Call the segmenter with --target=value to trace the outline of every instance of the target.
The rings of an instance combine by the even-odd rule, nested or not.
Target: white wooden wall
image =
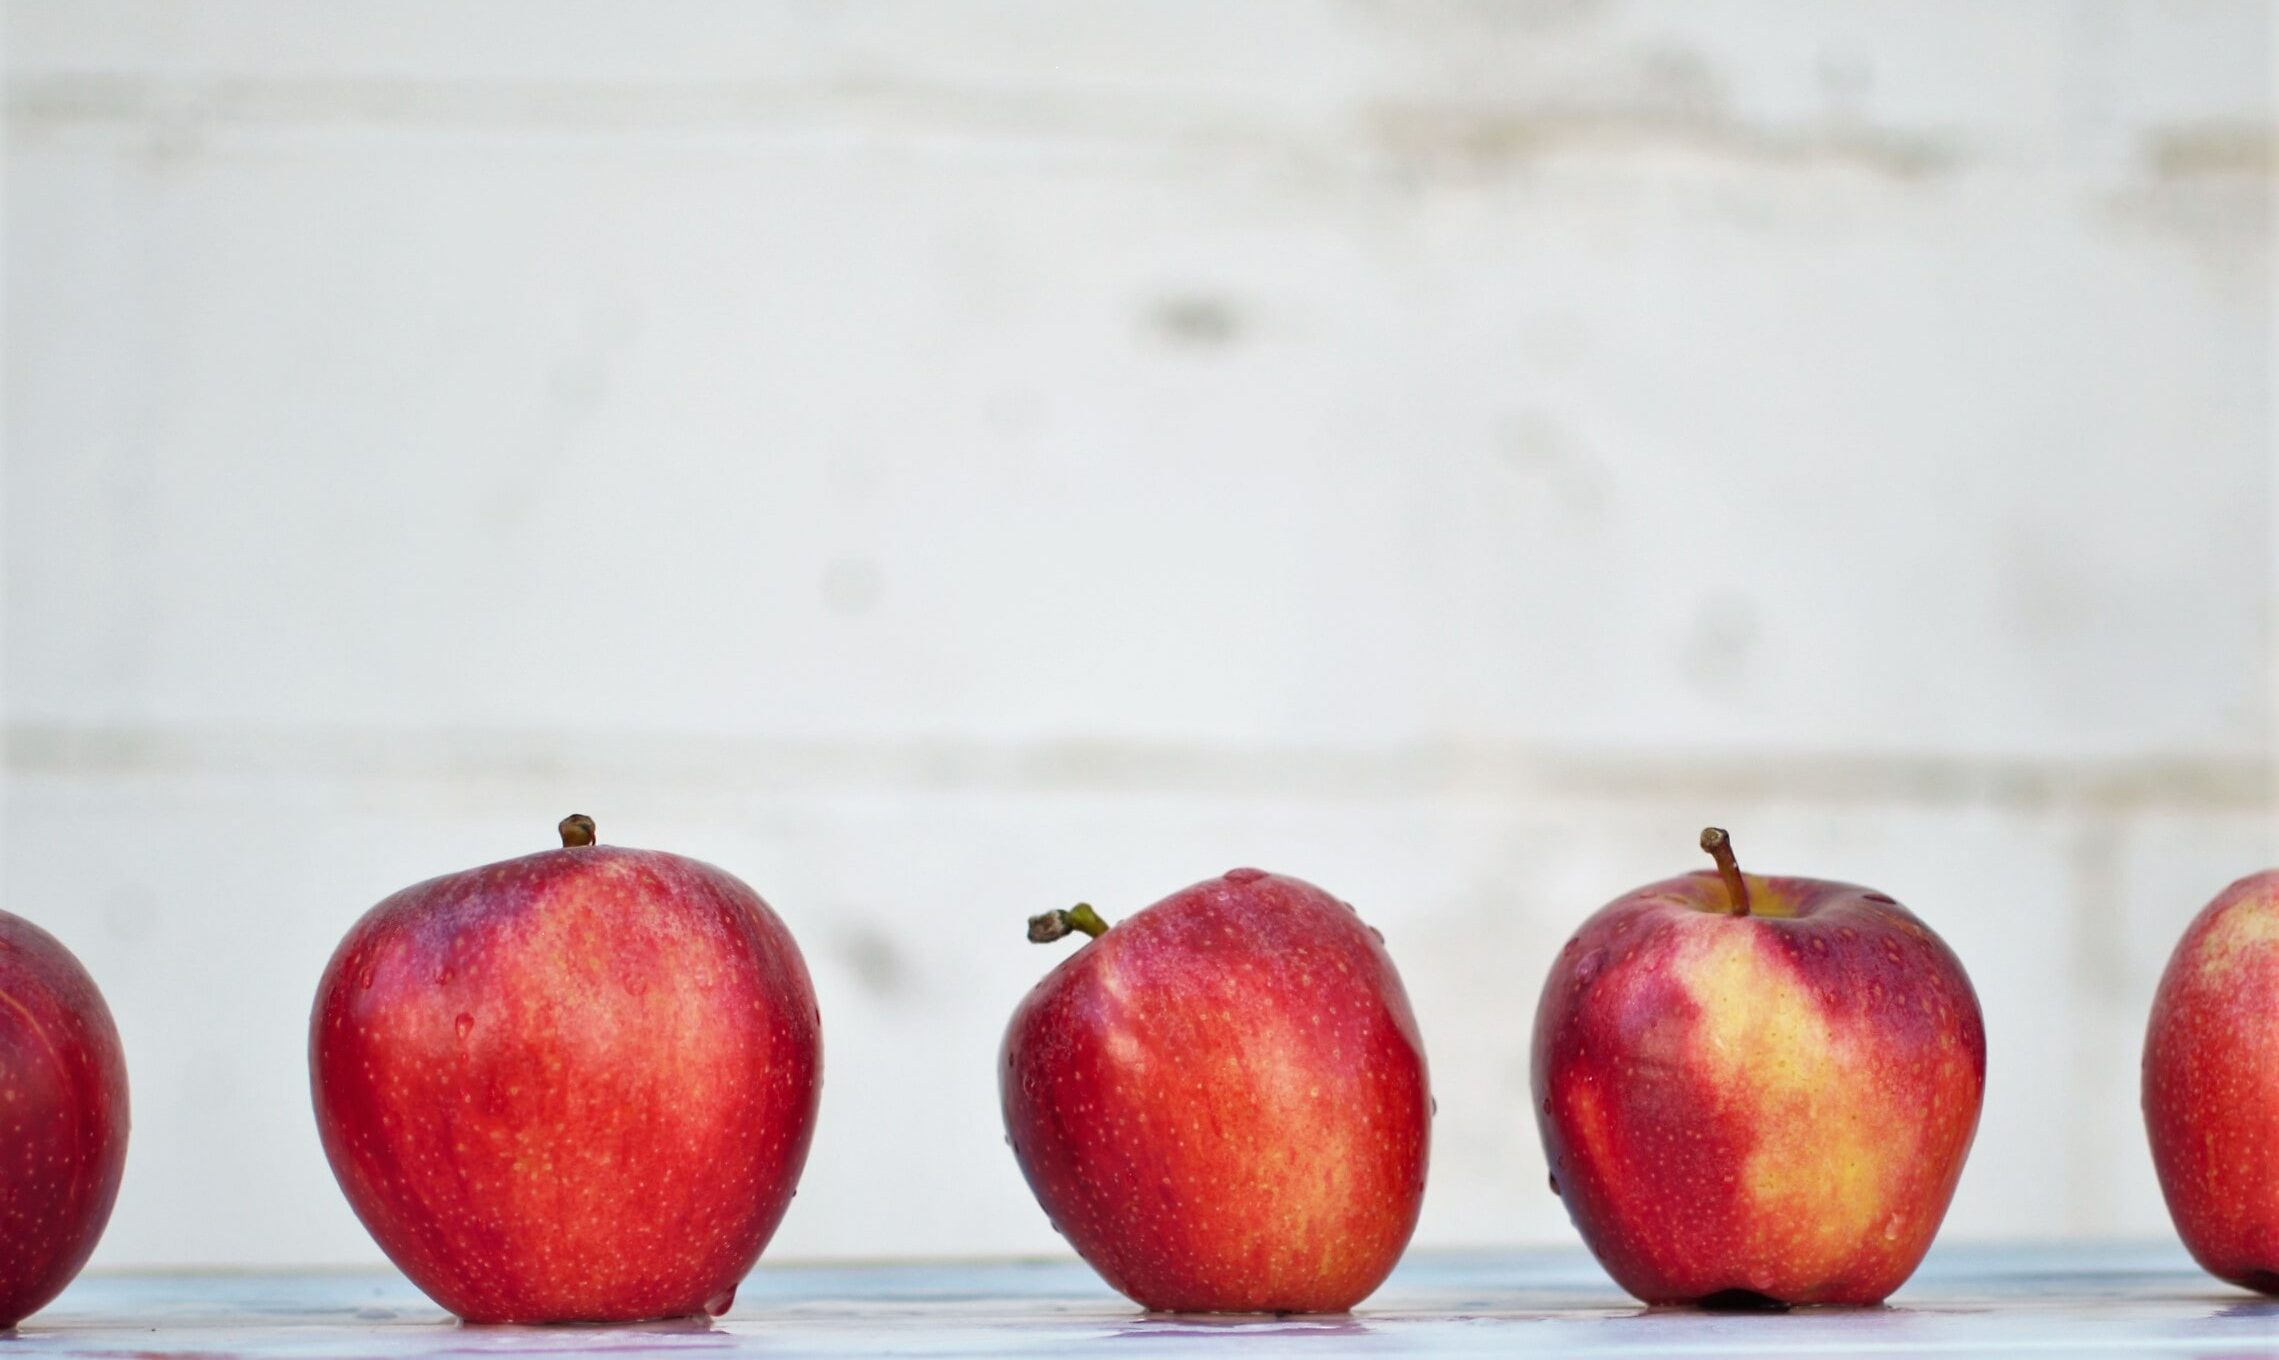
[[[376,1260],[324,1168],[305,1099],[304,1018],[323,959],[366,905],[415,878],[544,847],[564,812],[593,812],[607,839],[698,854],[747,877],[799,933],[822,993],[829,1058],[817,1152],[776,1251],[788,1256],[1058,1251],[1000,1142],[991,1060],[1005,1015],[1052,957],[1020,940],[1025,915],[1085,897],[1113,914],[1241,862],[1302,874],[1352,899],[1385,931],[1423,1017],[1441,1106],[1424,1244],[1568,1240],[1526,1109],[1525,1037],[1547,958],[1581,916],[1634,883],[1694,866],[1698,827],[1725,823],[1753,867],[1864,880],[1915,906],[1967,960],[1992,1029],[1991,1094],[1950,1230],[1972,1236],[2164,1233],[2134,1101],[2150,985],[2184,919],[2229,878],[2275,862],[2271,7],[2257,2],[1614,5],[1597,1],[779,5],[80,3],[6,5],[5,788],[0,904],[54,928],[99,975],[127,1037],[137,1108],[130,1170],[103,1263]]]

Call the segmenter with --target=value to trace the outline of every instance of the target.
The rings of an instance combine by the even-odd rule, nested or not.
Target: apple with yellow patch
[[[2279,1296],[2279,869],[2236,881],[2204,908],[2187,929],[2163,975],[2151,1013],[2144,1055],[2142,1097],[2153,1159],[2175,1226],[2194,1258],[2210,1273],[2245,1288]]]
[[[1648,1304],[1767,1306],[1878,1303],[1906,1280],[1929,1248],[1950,1201],[1978,1123],[1986,1068],[1982,1015],[1962,965],[1936,934],[1887,895],[1844,883],[1740,873],[1727,833],[1712,827],[1700,839],[1719,867],[1650,884],[1613,901],[1586,921],[1556,960],[1540,1000],[1533,1039],[1533,1092],[1553,1183],[1586,1243],[1619,1285]]]

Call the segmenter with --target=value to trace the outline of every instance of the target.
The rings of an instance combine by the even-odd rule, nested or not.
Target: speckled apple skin
[[[2179,1235],[2200,1265],[2221,1280],[2279,1296],[2279,869],[2238,880],[2206,906],[2191,923],[2172,956],[2153,1002],[2143,1060],[2143,1105],[2154,1164]]]
[[[809,1147],[821,1080],[820,1018],[805,965],[789,932],[753,890],[719,869],[671,854],[594,846],[549,851],[428,881],[377,904],[346,936],[320,982],[310,1036],[313,1099],[324,1148],[349,1202],[387,1256],[436,1302],[469,1322],[622,1321],[724,1311],[786,1211]]]
[[[1111,1286],[1151,1310],[1184,1312],[1339,1313],[1353,1308],[1387,1277],[1413,1233],[1425,1184],[1432,1110],[1423,1045],[1398,975],[1377,934],[1346,904],[1302,880],[1238,869],[1181,891],[1125,919],[1063,960],[1017,1007],[1000,1053],[1001,1097],[1010,1144],[1033,1191],[1054,1225]]]
[[[114,1022],[95,984],[74,956],[52,936],[19,917],[0,911],[0,1332],[12,1327],[59,1295],[83,1267],[108,1222],[122,1180],[129,1131],[128,1089],[124,1056]]]
[[[1584,1240],[1619,1285],[1648,1304],[1686,1304],[1739,1289],[1785,1304],[1876,1304],[1906,1280],[1930,1246],[1951,1198],[1979,1120],[1986,1062],[1982,1015],[1961,964],[1933,932],[1887,896],[1842,883],[1749,875],[1759,915],[1733,917],[1717,875],[1703,872],[1651,884],[1613,902],[1589,919],[1558,955],[1540,1000],[1533,1039],[1533,1093],[1553,1182]]]

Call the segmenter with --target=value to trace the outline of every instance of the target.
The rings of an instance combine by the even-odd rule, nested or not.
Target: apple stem
[[[1028,918],[1028,939],[1034,943],[1048,943],[1058,940],[1073,932],[1080,932],[1089,937],[1097,937],[1109,930],[1109,925],[1089,904],[1079,903],[1069,909],[1050,911]]]
[[[596,841],[596,824],[590,816],[580,813],[575,813],[563,819],[557,826],[564,848],[578,848],[594,845]]]
[[[1728,831],[1717,827],[1710,827],[1703,830],[1700,837],[1700,847],[1714,858],[1732,905],[1731,914],[1744,917],[1750,915],[1750,898],[1746,881],[1740,871]]]

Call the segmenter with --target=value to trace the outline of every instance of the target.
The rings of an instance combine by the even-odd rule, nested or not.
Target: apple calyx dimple
[[[573,813],[557,824],[563,848],[580,848],[596,844],[596,824],[590,816],[582,813]]]
[[[1027,937],[1032,943],[1051,943],[1077,931],[1093,939],[1105,933],[1110,926],[1089,904],[1079,903],[1069,909],[1050,911],[1028,918]]]
[[[1730,914],[1744,917],[1752,914],[1747,884],[1739,869],[1729,833],[1721,827],[1707,827],[1700,834],[1700,847],[1712,856],[1726,888],[1731,907]]]

